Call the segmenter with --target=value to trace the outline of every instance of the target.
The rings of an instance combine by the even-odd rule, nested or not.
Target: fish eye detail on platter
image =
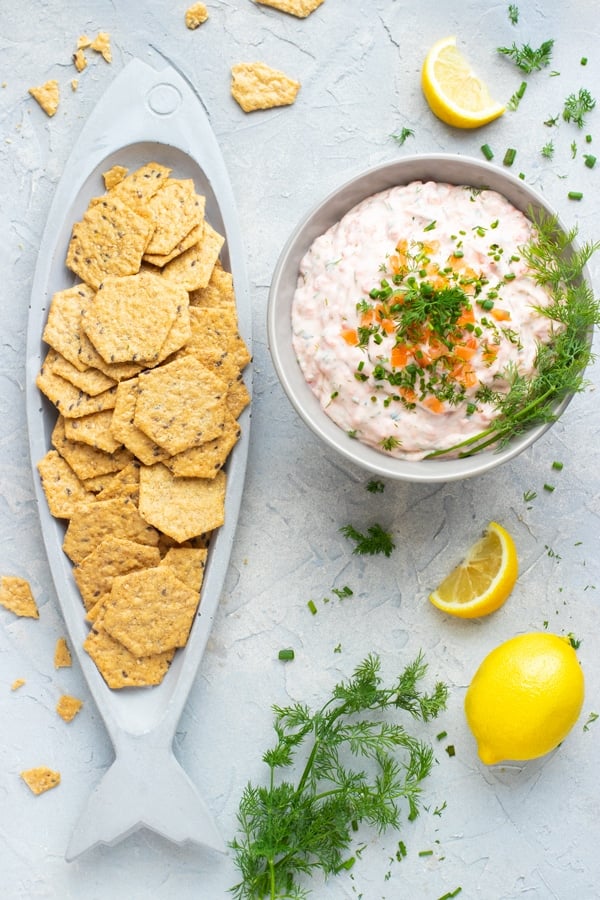
[[[149,686],[161,683],[178,648],[185,646],[196,613],[211,534],[223,524],[225,512],[226,462],[241,433],[238,418],[250,399],[242,374],[251,357],[238,328],[233,280],[218,258],[225,239],[205,219],[205,197],[197,193],[192,178],[179,178],[166,166],[151,161],[131,172],[118,165],[104,173],[106,193],[91,200],[81,220],[74,224],[65,262],[80,281],[53,294],[42,338],[49,348],[35,383],[59,411],[47,454],[36,463],[51,514],[67,523],[62,549],[71,560],[90,630],[84,645],[110,688]]]
[[[573,396],[586,387],[585,371],[592,360],[591,335],[600,318],[600,306],[591,289],[587,265],[598,244],[577,244],[576,229],[565,229],[537,192],[496,168],[461,157],[441,154],[411,158],[365,171],[325,198],[296,228],[280,256],[271,288],[269,315],[270,348],[277,371],[290,400],[313,431],[346,457],[379,474],[411,480],[444,480],[478,474],[519,453],[542,434],[561,415]]]

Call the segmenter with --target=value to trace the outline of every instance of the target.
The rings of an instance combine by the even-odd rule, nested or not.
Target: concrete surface
[[[0,572],[29,578],[42,613],[36,623],[0,610],[0,895],[4,898],[222,900],[238,877],[231,858],[192,846],[176,847],[149,833],[137,833],[114,848],[100,848],[68,865],[63,856],[80,809],[112,758],[112,748],[78,668],[53,670],[54,641],[64,632],[39,530],[24,409],[24,356],[29,292],[45,217],[72,143],[102,92],[129,59],[169,60],[194,83],[219,139],[234,187],[244,236],[254,309],[255,399],[246,491],[227,582],[208,648],[178,729],[175,753],[205,798],[226,840],[234,837],[239,796],[248,779],[259,784],[267,773],[260,756],[272,743],[270,704],[298,700],[314,705],[371,650],[380,654],[386,674],[394,674],[423,648],[431,681],[440,677],[450,685],[449,709],[424,732],[435,744],[437,763],[424,788],[422,816],[396,834],[359,833],[362,850],[352,872],[309,884],[316,899],[435,900],[461,888],[460,900],[591,900],[600,896],[598,743],[600,702],[598,517],[600,509],[600,431],[597,407],[598,365],[589,370],[590,386],[543,439],[506,467],[469,482],[428,487],[388,482],[382,495],[366,493],[367,476],[325,450],[298,419],[279,387],[266,347],[265,314],[270,276],[290,229],[316,201],[362,167],[416,152],[449,151],[479,156],[483,142],[494,148],[499,166],[506,147],[519,150],[514,167],[553,202],[567,225],[578,225],[581,240],[600,238],[599,168],[585,168],[582,154],[600,149],[600,108],[591,113],[583,130],[563,121],[547,126],[570,92],[600,86],[599,27],[596,1],[520,3],[519,24],[510,24],[507,3],[442,0],[430,4],[383,0],[328,0],[304,21],[246,0],[206,0],[211,18],[194,33],[184,27],[185,2],[106,0],[25,0],[0,6],[1,327],[0,382]],[[478,663],[493,646],[518,632],[545,628],[578,637],[587,691],[581,719],[558,751],[526,765],[485,768],[479,761],[461,711],[465,690]],[[509,602],[488,620],[453,622],[429,606],[427,594],[492,518],[503,523],[515,536],[520,558],[520,578]],[[518,108],[479,132],[454,132],[432,117],[421,95],[418,72],[432,42],[452,32],[501,101],[527,80],[528,89]],[[294,107],[244,115],[229,94],[229,67],[253,59],[282,69],[303,83]],[[362,527],[376,521],[394,534],[397,547],[390,559],[354,557],[338,528],[347,523]],[[556,39],[551,67],[526,77],[495,51],[498,45]],[[113,63],[91,54],[74,93],[69,86],[76,38],[103,30],[111,32]],[[18,778],[21,769],[44,764],[62,771],[61,787],[35,798]],[[54,119],[46,118],[26,89],[58,77],[64,98]],[[84,699],[84,710],[67,726],[54,712],[57,697],[65,691]],[[415,131],[401,147],[389,136],[404,126]],[[293,664],[276,660],[282,646],[295,647]],[[331,589],[350,585],[354,596],[338,601]],[[541,148],[553,139],[554,159],[543,159]],[[584,192],[580,203],[566,198],[569,189]],[[406,857],[396,860],[399,839],[406,845]],[[11,692],[14,679],[25,678],[25,687]],[[316,617],[306,609],[309,598],[318,606]],[[590,268],[598,284],[599,259]]]

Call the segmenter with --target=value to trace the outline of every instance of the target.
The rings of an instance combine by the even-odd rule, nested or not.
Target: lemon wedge
[[[514,586],[518,573],[518,559],[515,544],[510,534],[501,525],[491,521],[482,537],[471,547],[463,561],[453,569],[450,573],[431,594],[429,599],[438,608],[448,614],[463,618],[470,618],[488,615],[496,610],[506,601]]]
[[[491,765],[508,760],[529,760],[545,755],[561,743],[576,723],[584,701],[585,688],[583,673],[573,646],[562,636],[545,632],[520,634],[495,647],[481,663],[467,689],[464,705],[467,722],[476,740],[479,757],[484,764]]]
[[[434,44],[426,56],[422,71],[422,88],[426,99],[433,113],[444,122],[454,127],[466,129],[480,127],[501,116],[505,111],[505,106],[493,100],[486,85],[473,71],[468,61],[456,47],[456,38],[452,36],[443,39]]]

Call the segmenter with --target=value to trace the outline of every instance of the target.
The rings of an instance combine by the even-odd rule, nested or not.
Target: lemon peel
[[[440,40],[433,45],[427,54],[422,68],[421,81],[423,93],[433,113],[446,124],[463,129],[470,129],[480,127],[501,116],[507,107],[493,99],[486,85],[476,74],[467,60],[456,46],[456,36],[450,36]]]
[[[526,761],[545,755],[563,741],[578,719],[584,700],[584,676],[575,651],[568,638],[545,632],[518,635],[500,644],[485,657],[472,679],[465,696],[464,708],[467,722],[477,742],[478,755],[484,764],[491,765],[508,760]]]
[[[518,575],[518,556],[513,538],[504,527],[493,521],[488,526],[482,538],[471,547],[463,561],[457,565],[431,594],[429,598],[433,605],[445,613],[462,618],[471,618],[489,615],[503,605],[512,591]]]

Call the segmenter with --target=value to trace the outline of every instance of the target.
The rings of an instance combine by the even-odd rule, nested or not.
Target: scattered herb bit
[[[455,755],[455,749],[454,745],[448,745],[445,749],[449,757],[454,757]]]
[[[341,653],[342,651],[342,647],[341,643],[338,643],[334,649],[333,653]]]
[[[432,815],[441,816],[442,812],[447,808],[447,801],[444,801],[441,806],[435,808]]]
[[[402,129],[398,132],[393,133],[391,136],[393,140],[401,146],[405,143],[406,139],[411,136],[414,136],[414,130],[406,127],[402,127]]]
[[[439,742],[447,737],[447,731],[444,730],[437,734],[436,738]]]
[[[352,866],[346,855],[351,845],[353,829],[363,822],[373,826],[382,834],[388,827],[399,828],[401,813],[399,800],[407,800],[409,821],[418,816],[421,784],[431,770],[434,758],[431,746],[411,736],[402,725],[373,717],[374,712],[403,709],[415,718],[427,722],[445,708],[448,688],[439,681],[431,693],[420,692],[418,684],[427,672],[422,653],[407,667],[390,687],[382,687],[379,656],[371,654],[358,665],[350,679],[336,684],[330,697],[316,713],[300,702],[287,707],[273,706],[276,744],[262,756],[270,771],[267,786],[246,785],[238,810],[239,835],[230,844],[243,880],[230,889],[236,900],[253,900],[307,896],[299,878],[320,868],[327,876]],[[291,771],[298,748],[308,739],[313,743],[299,779],[276,782],[277,770]],[[378,770],[371,778],[363,768],[365,758]],[[357,772],[345,762],[350,755],[361,761]],[[361,720],[360,713],[371,714]]]
[[[494,158],[494,154],[493,152],[488,144],[485,144],[481,146],[481,151],[486,159],[489,161]]]
[[[587,57],[582,57],[580,60],[580,64],[583,66],[587,65],[588,60]]]
[[[595,712],[591,712],[588,717],[583,727],[583,731],[588,731],[590,725],[594,723],[599,718],[599,714]]]
[[[573,93],[569,95],[565,101],[562,115],[564,120],[568,122],[572,122],[581,128],[585,125],[585,115],[593,110],[596,102],[587,89],[581,88],[577,94]]]
[[[295,651],[291,648],[287,648],[285,649],[281,649],[278,654],[278,659],[284,661],[289,661],[294,660],[295,656]]]
[[[398,848],[396,853],[396,857],[397,861],[400,861],[407,856],[407,850],[406,846],[402,840],[398,840]]]
[[[584,162],[586,167],[590,168],[594,168],[596,161],[596,156],[589,154],[584,154]]]
[[[498,52],[511,58],[518,68],[527,73],[531,73],[535,70],[539,70],[549,65],[551,58],[554,41],[549,40],[542,43],[539,48],[535,49],[531,48],[529,44],[523,44],[519,47],[514,41],[511,47],[501,47],[497,48]]]
[[[551,558],[555,558],[558,561],[562,560],[561,559],[560,555],[547,545],[545,545],[545,550],[547,551],[547,555]]]
[[[503,160],[503,164],[508,167],[512,166],[516,157],[516,149],[512,148],[508,148],[505,153]]]
[[[376,494],[383,493],[385,485],[381,480],[373,479],[368,482],[366,488],[368,492]]]
[[[555,148],[554,147],[553,141],[548,141],[542,148],[541,153],[544,158],[551,159],[553,156]]]
[[[545,120],[543,124],[548,127],[552,127],[557,125],[559,120],[559,116],[554,116],[556,117],[551,117],[546,120]]]
[[[432,220],[428,225],[423,228],[423,231],[427,232],[428,231],[434,230],[436,227],[436,220]]]
[[[587,134],[585,137],[585,138],[586,143],[591,143],[592,141],[592,136],[591,134]]]
[[[508,13],[509,21],[514,25],[518,24],[519,16],[519,10],[516,4],[509,4],[508,9]]]
[[[423,850],[418,852],[419,857],[423,857],[432,856],[433,854],[433,850],[429,849],[427,850]]]
[[[317,611],[317,608],[313,600],[309,600],[307,604],[308,608],[311,613],[311,614],[316,615]]]
[[[544,620],[543,625],[544,629],[546,629],[547,630],[549,626],[549,622],[548,620]]]
[[[533,500],[537,497],[537,492],[534,490],[529,490],[524,492],[523,497],[523,498],[525,502],[529,502]]]
[[[454,891],[448,892],[441,896],[438,900],[452,900],[459,895],[462,891],[462,887],[458,886]]]
[[[560,471],[563,469],[564,465],[561,461],[555,460],[552,464],[552,468],[555,470]]]
[[[577,639],[571,631],[567,635],[568,640],[572,647],[576,650],[580,647],[582,642],[581,639]]]
[[[577,153],[577,145],[575,141],[571,141],[571,158],[573,159],[576,157]]]
[[[522,172],[520,172],[518,176],[521,180],[525,180],[525,174]]]
[[[579,201],[583,198],[583,193],[579,191],[569,191],[568,194],[568,198],[572,200]]]
[[[332,592],[340,599],[344,599],[345,598],[353,595],[353,590],[347,585],[342,588],[332,588]]]
[[[548,483],[545,483],[543,486],[544,490],[551,493],[555,490],[555,486]]]
[[[524,94],[527,87],[527,82],[522,82],[519,88],[512,94],[507,103],[507,107],[512,111],[516,111]]]
[[[383,553],[388,558],[395,547],[391,535],[383,530],[379,523],[368,527],[366,535],[361,533],[351,525],[346,525],[340,529],[341,533],[347,538],[354,541],[356,545],[352,553],[358,555],[375,555]]]

